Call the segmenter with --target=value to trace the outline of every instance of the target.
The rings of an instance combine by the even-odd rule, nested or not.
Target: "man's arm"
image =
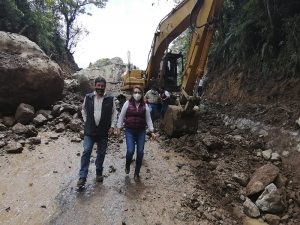
[[[112,115],[111,122],[111,126],[108,132],[109,137],[110,136],[114,133],[114,129],[116,125],[117,117],[116,105],[115,104],[114,98],[113,96],[113,100]]]
[[[165,94],[166,98],[164,99],[166,99],[170,98],[170,95],[168,91],[165,91]]]
[[[144,102],[147,103],[148,103],[148,92],[150,91],[146,92],[145,96],[144,97]]]
[[[82,105],[82,110],[81,111],[84,122],[86,122],[86,117],[87,117],[85,105],[86,98],[85,96],[84,101]]]
[[[112,114],[111,127],[114,128],[116,127],[117,119],[117,114],[116,105],[114,100],[113,98],[113,103]]]

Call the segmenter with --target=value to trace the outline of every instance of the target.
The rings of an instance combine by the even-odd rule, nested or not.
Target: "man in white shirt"
[[[200,96],[202,95],[203,85],[203,79],[200,79],[197,91],[197,96],[201,97]]]
[[[82,186],[85,184],[88,172],[90,162],[90,158],[94,144],[97,143],[97,155],[95,163],[96,167],[96,181],[100,182],[103,181],[103,165],[107,148],[108,138],[110,136],[113,134],[116,123],[117,117],[116,108],[113,96],[108,95],[105,91],[106,85],[106,81],[103,77],[99,77],[95,79],[95,91],[86,95],[82,107],[82,113],[83,119],[85,123],[84,132],[84,141],[83,145],[84,149],[81,158],[81,164],[79,174],[79,179],[76,186]]]

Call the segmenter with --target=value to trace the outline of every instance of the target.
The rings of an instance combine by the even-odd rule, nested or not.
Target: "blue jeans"
[[[83,148],[84,148],[81,158],[81,165],[79,173],[79,177],[86,178],[88,173],[89,163],[90,165],[90,159],[92,152],[94,144],[95,143],[97,143],[97,155],[95,163],[96,167],[96,170],[102,170],[103,168],[103,163],[105,158],[106,150],[107,150],[108,136],[104,136],[100,137],[96,136],[84,136]]]
[[[143,127],[143,129],[133,129],[127,128],[125,129],[126,143],[127,147],[126,160],[126,167],[129,167],[132,161],[133,156],[135,151],[135,143],[137,147],[136,150],[137,150],[136,161],[135,174],[139,174],[142,163],[144,152],[145,139],[146,131]]]
[[[163,105],[161,109],[161,115],[163,119],[164,117],[164,116],[167,110],[168,106],[169,105]]]
[[[154,122],[155,118],[156,118],[157,110],[157,105],[155,104],[148,103],[148,105],[149,109],[152,122]]]

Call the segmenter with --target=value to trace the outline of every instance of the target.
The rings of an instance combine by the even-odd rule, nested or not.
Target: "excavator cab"
[[[169,52],[164,55],[164,56],[161,62],[161,67],[160,72],[161,74],[160,85],[162,85],[170,92],[179,92],[180,90],[180,86],[181,82],[180,77],[182,71],[178,71],[183,67],[183,55],[180,53],[175,53]]]

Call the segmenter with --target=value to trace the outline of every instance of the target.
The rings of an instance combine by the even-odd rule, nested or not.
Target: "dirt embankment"
[[[249,73],[246,71],[241,72],[236,70],[232,67],[225,71],[208,73],[204,83],[204,95],[210,99],[223,103],[227,102],[235,105],[238,104],[245,104],[245,109],[249,103],[266,105],[271,104],[278,104],[278,107],[286,107],[287,110],[299,110],[300,104],[298,100],[300,97],[300,79],[298,78],[270,77],[266,78],[257,73]]]

